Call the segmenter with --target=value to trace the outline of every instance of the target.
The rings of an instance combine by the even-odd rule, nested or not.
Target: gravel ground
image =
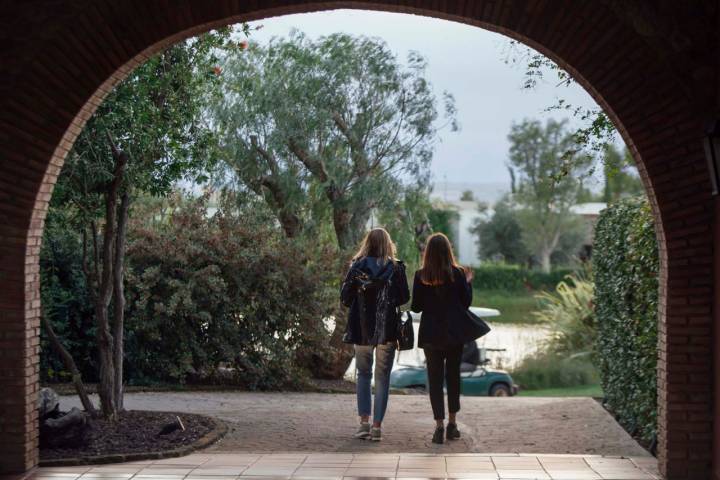
[[[127,409],[181,411],[210,415],[221,419],[228,424],[230,431],[211,451],[256,452],[352,452],[505,453],[555,453],[642,456],[650,455],[630,437],[596,401],[590,398],[541,398],[519,397],[508,398],[466,397],[461,398],[462,410],[457,417],[463,439],[437,446],[430,443],[433,423],[428,397],[418,395],[392,395],[383,427],[383,441],[378,443],[351,439],[356,423],[355,396],[345,394],[299,393],[202,392],[150,392],[126,394],[125,405]],[[75,397],[62,397],[61,409],[80,405]]]

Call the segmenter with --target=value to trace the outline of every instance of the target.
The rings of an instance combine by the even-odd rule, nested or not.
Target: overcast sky
[[[551,114],[542,111],[560,96],[578,106],[595,106],[595,102],[580,86],[556,87],[554,82],[548,81],[532,91],[521,90],[524,69],[506,64],[509,39],[501,35],[468,25],[413,15],[350,10],[339,10],[327,12],[292,15],[261,20],[250,25],[262,24],[263,28],[252,33],[251,41],[264,42],[274,36],[287,36],[294,27],[312,37],[338,32],[379,37],[384,40],[403,62],[410,50],[420,51],[428,61],[428,77],[438,95],[445,90],[455,96],[461,130],[455,133],[448,131],[441,132],[442,141],[437,147],[432,167],[434,181],[439,184],[445,179],[450,182],[509,183],[506,163],[508,148],[507,135],[512,123],[527,118],[547,119]]]

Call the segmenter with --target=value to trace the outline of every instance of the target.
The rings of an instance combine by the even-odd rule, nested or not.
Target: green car
[[[499,397],[512,396],[517,393],[517,387],[514,383],[512,377],[505,371],[480,366],[471,372],[461,372],[461,394],[471,396],[495,396]],[[426,388],[427,382],[427,372],[425,367],[413,366],[405,366],[392,371],[390,379],[391,388]]]
[[[489,361],[486,356],[487,352],[494,349],[479,348],[481,365],[475,367],[463,363],[463,367],[468,367],[471,371],[461,371],[461,393],[470,396],[514,396],[518,390],[511,377],[507,372],[487,367]],[[399,352],[397,362],[391,373],[390,380],[391,388],[427,388],[427,372],[424,363],[424,356],[417,347],[415,349],[405,352]],[[500,316],[500,312],[495,309],[475,307],[470,307],[474,314],[484,318]],[[419,322],[421,315],[412,313],[413,323]],[[409,355],[409,363],[402,362]]]

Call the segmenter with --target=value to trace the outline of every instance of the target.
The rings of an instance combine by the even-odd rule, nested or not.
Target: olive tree
[[[251,45],[247,54],[228,53],[223,70],[224,96],[215,109],[215,122],[222,131],[222,144],[226,159],[241,181],[268,201],[288,237],[299,235],[307,226],[322,223],[318,217],[326,214],[331,220],[337,244],[342,251],[353,248],[361,237],[373,210],[394,207],[403,197],[397,193],[407,186],[416,189],[427,184],[429,167],[439,128],[438,100],[425,76],[426,62],[418,53],[411,52],[403,65],[380,39],[335,34],[312,40],[296,31],[288,38],[274,39],[266,45]],[[447,126],[456,127],[454,100],[445,93],[441,101]]]

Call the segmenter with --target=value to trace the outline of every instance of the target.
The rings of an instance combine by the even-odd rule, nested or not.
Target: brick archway
[[[168,44],[220,25],[284,14],[339,8],[360,8],[414,13],[467,23],[506,34],[539,49],[572,72],[612,117],[634,154],[653,205],[661,246],[661,265],[659,387],[659,460],[662,473],[673,479],[708,479],[712,477],[714,389],[712,348],[716,345],[713,335],[714,272],[720,262],[715,259],[713,221],[720,211],[712,198],[702,143],[706,122],[720,112],[718,80],[718,2],[631,1],[407,0],[306,1],[302,0],[239,0],[134,2],[130,0],[81,0],[70,2],[11,0],[3,27],[3,47],[0,58],[0,326],[0,473],[25,472],[37,464],[37,416],[35,401],[38,384],[40,298],[38,258],[44,218],[56,177],[77,133],[112,86],[147,57]]]

